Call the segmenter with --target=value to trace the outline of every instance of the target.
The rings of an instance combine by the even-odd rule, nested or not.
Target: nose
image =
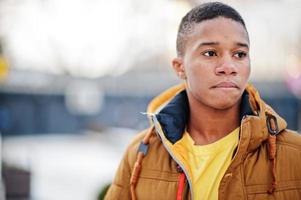
[[[220,60],[220,62],[216,68],[216,75],[236,75],[238,73],[236,64],[234,62],[231,57],[225,57]]]

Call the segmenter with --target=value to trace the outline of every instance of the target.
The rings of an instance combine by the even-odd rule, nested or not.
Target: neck
[[[215,142],[230,133],[239,126],[240,101],[233,106],[229,108],[225,109],[216,109],[209,106],[205,105],[198,101],[188,94],[188,98],[190,110],[189,119],[187,127],[188,131],[190,135],[197,145],[203,145]]]

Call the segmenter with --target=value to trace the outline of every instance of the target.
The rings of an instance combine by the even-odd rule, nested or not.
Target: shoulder
[[[293,170],[296,174],[298,171],[298,179],[301,180],[301,172],[299,169],[301,166],[301,135],[294,131],[288,130],[286,129],[280,133],[277,137],[277,151],[276,156],[279,163],[282,167],[283,169],[287,169],[287,170],[293,166],[297,169],[290,169]],[[284,170],[283,173],[287,173]]]
[[[173,169],[169,169],[171,164],[173,162],[171,157],[170,157],[168,152],[163,145],[161,140],[154,130],[153,131],[150,138],[148,146],[147,155],[144,157],[143,162],[146,166],[147,164],[149,169],[153,168],[160,171],[162,167],[174,171],[177,170],[173,168],[177,165],[175,165],[171,167]],[[127,161],[130,168],[133,168],[135,161],[136,163],[137,157],[138,149],[143,139],[150,130],[151,129],[147,129],[142,131],[135,136],[130,144],[127,149],[125,157]]]
[[[279,134],[277,137],[277,144],[278,144],[283,147],[293,149],[291,150],[299,151],[301,154],[301,134],[298,133],[298,132],[287,129],[286,129],[280,133]]]
[[[124,156],[125,156],[125,158],[130,164],[135,162],[137,154],[138,149],[141,142],[145,136],[148,130],[149,129],[146,129],[136,134],[128,146]]]
[[[146,135],[150,130],[150,128],[149,128],[140,132],[133,138],[126,151],[126,155],[125,156],[128,161],[130,166],[132,167],[134,164],[137,158],[138,149],[142,141]],[[158,137],[155,132],[154,130],[153,132],[149,142],[148,152],[152,150],[153,148],[153,144],[156,144],[161,143]],[[149,147],[152,146],[151,148]]]
[[[145,136],[149,129],[145,129],[145,130],[139,132],[134,136],[132,140],[128,146],[128,147],[127,151],[131,152],[133,151],[137,151],[137,148]]]
[[[299,187],[300,189],[301,185],[296,183],[300,183],[301,177],[301,169],[300,171],[301,163],[301,135],[294,131],[289,130],[285,130],[280,133],[277,137],[276,166],[277,164],[276,169],[277,173],[278,181],[280,185],[286,185],[290,184],[293,185],[293,188]]]

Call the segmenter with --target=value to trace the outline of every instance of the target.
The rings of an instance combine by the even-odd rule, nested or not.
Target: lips
[[[228,89],[234,88],[238,89],[239,87],[234,82],[226,81],[225,82],[221,82],[214,86],[212,87],[215,88],[230,88]]]

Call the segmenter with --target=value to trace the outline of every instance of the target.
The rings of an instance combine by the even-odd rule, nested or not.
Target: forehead
[[[216,42],[222,45],[234,45],[238,43],[244,43],[249,45],[249,39],[248,34],[246,30],[243,25],[238,22],[234,21],[234,20],[222,17],[212,19],[204,21],[194,25],[194,27],[192,31],[188,36],[186,47],[193,47],[190,45],[198,45],[194,43],[207,42]]]

